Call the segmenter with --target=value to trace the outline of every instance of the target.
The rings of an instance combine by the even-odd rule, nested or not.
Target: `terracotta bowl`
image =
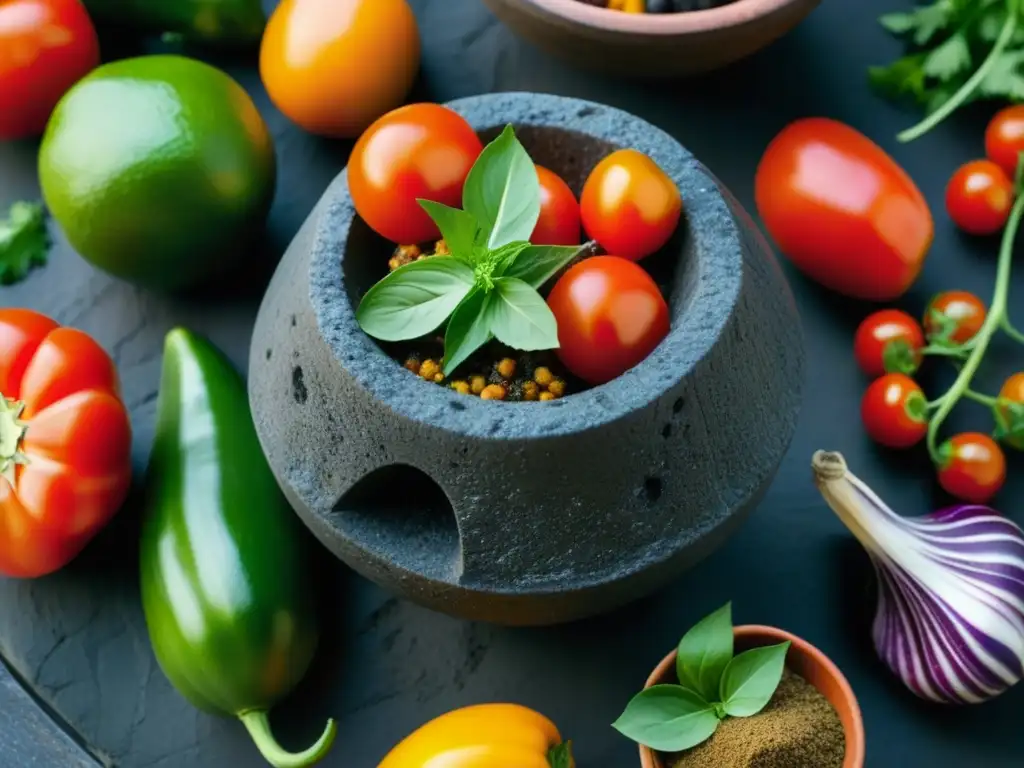
[[[631,14],[591,5],[579,0],[483,0],[495,15],[521,36],[550,53],[582,67],[637,77],[656,78],[691,75],[716,69],[737,61],[761,49],[790,31],[819,4],[821,0],[739,0],[714,9],[668,14]]]
[[[787,640],[791,642],[785,665],[816,687],[835,708],[844,728],[846,743],[846,752],[843,768],[862,768],[865,760],[865,735],[859,704],[847,680],[834,663],[818,649],[804,640],[780,629],[757,625],[734,627],[735,651],[741,652],[752,648],[778,644]],[[661,662],[646,681],[645,689],[657,684],[677,683],[675,670],[677,653],[674,649]],[[668,768],[659,753],[641,745],[640,750],[642,768]]]

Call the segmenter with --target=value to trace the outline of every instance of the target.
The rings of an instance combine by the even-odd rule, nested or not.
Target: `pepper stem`
[[[13,484],[15,477],[15,465],[28,463],[28,458],[20,450],[28,425],[19,419],[25,407],[23,403],[6,398],[0,392],[0,476]]]
[[[280,746],[274,737],[270,726],[268,712],[264,711],[249,711],[240,714],[239,718],[246,727],[256,745],[267,762],[275,768],[302,768],[313,765],[326,756],[336,737],[336,725],[333,719],[329,719],[326,728],[316,743],[301,753],[289,753]]]

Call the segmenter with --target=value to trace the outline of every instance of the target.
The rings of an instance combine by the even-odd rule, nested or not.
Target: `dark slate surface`
[[[393,598],[335,564],[318,565],[325,594],[326,633],[318,665],[297,697],[281,706],[276,722],[287,744],[309,744],[328,713],[341,719],[338,744],[327,767],[371,768],[395,742],[428,718],[457,706],[500,698],[542,708],[576,741],[581,766],[636,766],[636,750],[608,727],[653,666],[692,622],[731,597],[738,621],[781,625],[820,646],[845,670],[863,706],[871,768],[1018,766],[1024,761],[1024,687],[993,703],[969,709],[944,709],[913,699],[876,660],[870,645],[870,572],[859,549],[812,488],[808,461],[816,448],[834,448],[898,510],[920,514],[946,501],[936,493],[924,458],[899,456],[872,447],[859,428],[857,403],[864,386],[848,348],[854,327],[868,307],[826,295],[787,268],[803,317],[809,352],[808,396],[796,437],[773,487],[745,527],[718,554],[654,597],[600,619],[545,630],[507,630],[450,619]],[[830,0],[792,35],[742,66],[682,87],[637,85],[571,71],[511,38],[474,0],[415,0],[427,48],[419,97],[443,100],[495,90],[549,91],[604,102],[637,114],[679,138],[750,208],[753,170],[764,146],[788,120],[805,115],[828,115],[864,128],[891,150],[921,185],[937,213],[937,242],[923,277],[903,304],[917,313],[933,291],[960,286],[987,295],[992,287],[996,243],[960,237],[941,213],[944,184],[956,165],[981,154],[985,109],[974,110],[911,146],[898,148],[892,136],[918,115],[877,100],[864,85],[864,68],[898,52],[873,19],[884,11],[911,5],[903,0]],[[133,506],[71,569],[34,583],[0,582],[0,653],[53,709],[102,755],[131,768],[211,768],[260,764],[240,725],[195,714],[171,691],[153,661],[143,629],[135,580]],[[161,337],[173,323],[185,323],[210,335],[244,367],[259,294],[244,287],[263,278],[255,264],[233,294],[211,301],[171,302],[97,276],[61,243],[49,268],[14,289],[0,290],[0,303],[35,307],[95,334],[117,356],[137,430],[136,459],[141,466],[150,441]],[[283,179],[267,242],[267,253],[279,255],[343,162],[350,145],[305,137],[268,107],[251,65],[228,64],[256,97],[276,135]],[[48,736],[26,737],[26,726],[39,712],[30,705],[13,715],[18,699],[0,702],[0,766],[67,766],[61,745]],[[0,203],[36,194],[33,145],[0,146]],[[1022,464],[1016,456],[999,508],[1024,523]],[[1020,362],[1020,350],[999,344],[1000,357],[982,379],[990,390]],[[965,405],[960,424],[980,426],[983,412]],[[1024,275],[1016,276],[1014,306],[1023,307]]]

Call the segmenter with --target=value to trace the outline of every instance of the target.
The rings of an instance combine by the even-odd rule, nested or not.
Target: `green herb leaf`
[[[463,210],[450,207],[440,203],[423,199],[416,200],[437,225],[451,253],[455,258],[470,263],[475,262],[478,227],[477,222],[471,214]]]
[[[997,426],[993,436],[998,440],[1006,442],[1014,446],[1024,446],[1024,404],[1001,398],[997,402],[996,406],[992,409]]]
[[[487,247],[493,250],[511,242],[529,239],[538,220],[540,211],[540,187],[536,169],[528,154],[516,137],[510,124],[502,134],[485,148],[468,174],[463,191],[463,208],[474,217],[486,235]]]
[[[896,12],[883,15],[879,19],[879,23],[888,31],[894,34],[901,35],[917,28],[917,22],[915,16],[911,13]]]
[[[916,54],[899,59],[888,66],[869,67],[869,80],[874,87],[892,98],[910,96],[916,101],[924,103],[928,98],[928,89],[923,67],[926,54]]]
[[[554,275],[577,256],[583,248],[579,246],[566,246],[534,245],[520,251],[505,271],[505,276],[517,278],[538,289],[542,286]]]
[[[357,322],[367,334],[381,340],[396,341],[417,338],[438,328],[472,289],[474,282],[473,269],[458,260],[447,256],[432,256],[403,266],[391,273],[373,286],[362,299],[356,313]]]
[[[978,94],[987,97],[1006,98],[1013,101],[1019,101],[1024,100],[1024,77],[1020,72],[1024,59],[1024,51],[1016,50],[1006,52],[997,58],[978,88]]]
[[[522,252],[531,247],[530,243],[526,241],[515,241],[502,246],[494,251],[490,252],[489,260],[493,262],[493,268],[490,274],[495,278],[503,276],[506,272],[510,265],[514,263]]]
[[[573,764],[572,756],[571,741],[566,741],[557,745],[550,750],[548,754],[548,763],[551,768],[572,768]]]
[[[7,219],[0,221],[0,285],[10,285],[22,281],[33,267],[45,266],[51,242],[47,232],[44,209],[41,205],[25,202],[16,202],[10,208]]]
[[[955,34],[927,55],[922,66],[923,71],[926,76],[945,81],[950,79],[963,72],[969,71],[972,65],[972,59],[970,49],[966,37],[961,34]]]
[[[725,670],[733,656],[733,627],[730,601],[692,627],[683,637],[678,647],[677,662],[677,676],[682,684],[699,692],[708,701],[715,701],[719,693],[719,683]]]
[[[711,737],[718,727],[719,719],[713,707],[698,694],[681,686],[671,685],[657,685],[640,692],[630,701],[625,710],[612,726],[629,739],[655,750],[666,752],[677,752],[692,748]]]
[[[472,354],[492,338],[490,327],[494,294],[477,287],[468,294],[454,311],[449,321],[445,336],[443,370],[444,375],[448,376]]]
[[[767,704],[776,690],[781,679],[790,642],[787,641],[778,645],[751,649],[734,657],[725,670],[721,680],[720,695],[725,712],[733,717],[748,717],[760,712]]]
[[[558,348],[557,322],[546,302],[534,288],[517,278],[503,277],[494,281],[494,302],[490,312],[490,331],[503,343],[518,350],[529,351]]]

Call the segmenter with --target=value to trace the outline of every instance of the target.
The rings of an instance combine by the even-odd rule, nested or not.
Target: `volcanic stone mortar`
[[[359,573],[411,600],[460,617],[516,625],[558,623],[606,611],[648,593],[712,552],[733,532],[766,490],[794,433],[801,398],[803,361],[802,336],[793,297],[765,241],[738,203],[694,157],[664,132],[633,116],[595,103],[547,95],[512,93],[468,98],[451,103],[487,141],[510,122],[535,162],[559,173],[577,192],[596,163],[614,149],[631,146],[648,154],[679,184],[686,214],[674,240],[650,264],[666,263],[673,330],[644,362],[610,383],[553,401],[516,403],[480,400],[420,380],[381,350],[358,326],[353,313],[362,294],[385,273],[391,247],[356,216],[344,172],[333,182],[290,246],[268,289],[256,323],[250,362],[250,397],[258,432],[274,473],[296,511],[324,545]]]

